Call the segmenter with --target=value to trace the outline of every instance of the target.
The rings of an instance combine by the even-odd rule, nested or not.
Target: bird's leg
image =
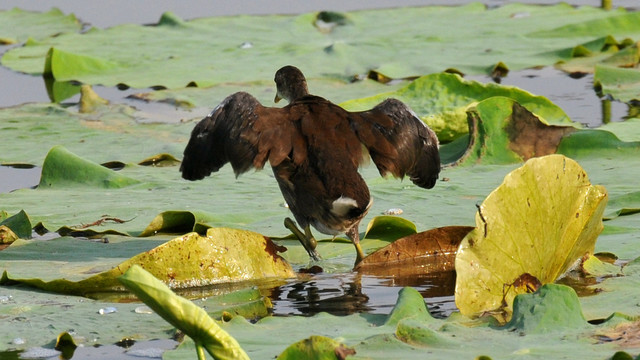
[[[298,239],[310,256],[314,261],[318,261],[320,258],[316,250],[317,242],[311,233],[310,227],[308,224],[305,228],[305,232],[304,233],[300,230],[292,219],[287,217],[284,221],[284,226],[290,230]]]
[[[346,233],[346,235],[350,238],[356,249],[357,257],[356,255],[356,260],[354,266],[354,267],[360,263],[364,258],[365,256],[361,246],[360,243],[358,228],[358,224],[356,224],[350,228]]]

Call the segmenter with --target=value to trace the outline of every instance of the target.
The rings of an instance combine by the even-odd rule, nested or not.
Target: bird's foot
[[[320,257],[315,249],[317,245],[317,241],[312,235],[308,225],[305,229],[305,233],[302,232],[291,218],[285,218],[284,222],[284,226],[292,232],[296,236],[311,258],[315,261],[319,261]]]

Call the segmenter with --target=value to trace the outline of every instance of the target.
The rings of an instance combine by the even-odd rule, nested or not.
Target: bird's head
[[[277,92],[274,100],[277,104],[278,100],[284,99],[291,102],[303,96],[308,95],[308,92],[306,80],[302,72],[295,66],[288,65],[281,68],[276,72],[274,80],[276,84]]]

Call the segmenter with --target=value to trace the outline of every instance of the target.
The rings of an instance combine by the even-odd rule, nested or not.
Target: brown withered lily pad
[[[369,255],[356,267],[357,271],[373,275],[393,275],[424,274],[454,271],[455,258],[460,242],[474,228],[467,226],[447,226],[445,227],[437,228],[403,237]]]

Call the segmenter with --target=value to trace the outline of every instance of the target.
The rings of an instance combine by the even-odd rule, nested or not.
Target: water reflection
[[[335,315],[346,315],[362,312],[384,314],[389,314],[397,300],[397,295],[401,288],[410,286],[418,290],[425,299],[431,313],[436,317],[446,317],[456,309],[454,303],[455,271],[424,275],[402,276],[381,276],[364,275],[357,273],[335,274],[319,274],[310,276],[306,279],[298,279],[281,286],[266,290],[273,304],[273,315],[296,315],[311,316],[321,312],[325,312]]]

